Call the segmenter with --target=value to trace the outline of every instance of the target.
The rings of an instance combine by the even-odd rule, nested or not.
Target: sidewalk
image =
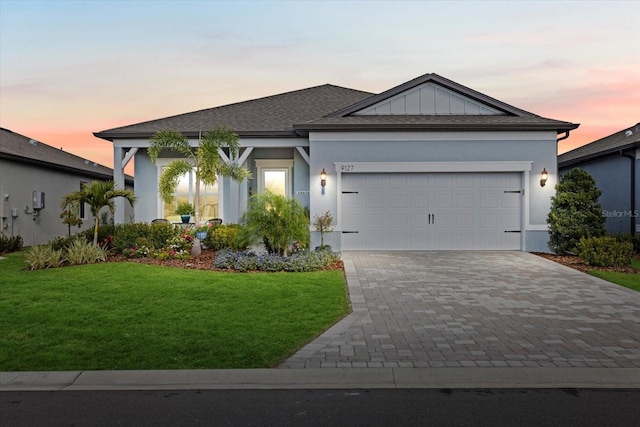
[[[0,373],[0,391],[68,391],[91,390],[178,390],[201,389],[359,389],[392,388],[398,389],[419,388],[591,388],[640,389],[640,369],[636,368],[349,368],[322,368],[316,369],[185,370],[145,371],[80,371],[58,372],[14,372]]]

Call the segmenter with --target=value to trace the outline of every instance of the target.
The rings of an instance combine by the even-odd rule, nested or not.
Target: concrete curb
[[[640,389],[640,368],[348,368],[322,368],[318,369],[181,370],[141,371],[80,371],[58,372],[14,372],[0,373],[0,391],[68,391],[91,390],[179,390],[202,389],[366,389],[389,388],[403,389],[418,388],[597,388]]]

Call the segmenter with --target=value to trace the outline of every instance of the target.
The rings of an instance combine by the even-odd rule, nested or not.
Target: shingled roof
[[[559,167],[568,167],[586,161],[626,151],[627,150],[640,148],[640,123],[629,128],[627,128],[608,136],[582,146],[558,156],[558,163]]]
[[[372,93],[327,84],[266,97],[183,114],[98,132],[93,135],[108,140],[115,138],[138,137],[148,138],[160,130],[173,129],[179,130],[188,137],[197,137],[200,130],[208,130],[218,125],[224,125],[235,131],[239,136],[274,137],[288,137],[297,136],[291,126],[295,123],[301,123],[322,117],[332,112],[370,97]]]
[[[104,166],[72,154],[4,128],[0,128],[0,158],[11,160],[22,163],[34,165],[67,172],[80,174],[102,180],[106,180],[113,179],[113,169]],[[133,185],[133,177],[128,175],[125,177],[127,185]]]
[[[160,130],[175,129],[192,138],[198,137],[200,131],[210,129],[218,125],[225,125],[242,137],[292,137],[305,136],[312,130],[333,131],[346,130],[355,131],[378,130],[458,130],[465,131],[484,130],[488,131],[521,130],[552,130],[558,133],[578,128],[577,124],[544,118],[502,102],[435,74],[429,73],[376,95],[370,93],[328,84],[223,106],[183,114],[93,133],[97,137],[112,141],[116,138],[149,138]],[[353,114],[362,109],[428,82],[439,85],[498,110],[502,114],[477,116],[469,115],[380,115],[362,116]]]

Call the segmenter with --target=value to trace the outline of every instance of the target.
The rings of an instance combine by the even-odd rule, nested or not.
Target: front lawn
[[[580,260],[578,256],[572,255],[557,255],[545,253],[534,253],[537,255],[572,268],[592,275],[628,288],[640,291],[640,259],[636,258],[632,259],[631,267],[605,269],[592,267],[585,264]]]
[[[640,274],[636,273],[629,273],[617,272],[593,269],[588,271],[588,273],[595,276],[603,279],[635,290],[640,292]],[[632,266],[640,271],[640,259],[632,259]]]
[[[33,271],[23,271],[23,253],[10,253],[0,263],[0,371],[143,369],[265,368],[275,366],[348,313],[349,305],[342,271],[325,271],[306,273],[254,273],[246,274],[191,270],[131,263],[106,263]]]

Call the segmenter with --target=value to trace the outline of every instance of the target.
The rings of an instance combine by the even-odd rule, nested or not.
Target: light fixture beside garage
[[[320,175],[321,181],[322,193],[323,195],[325,190],[326,184],[326,177],[327,175],[325,169],[323,168]]]
[[[541,173],[540,186],[543,187],[546,185],[546,182],[548,178],[548,173],[546,170],[546,168],[543,168],[543,170]]]

